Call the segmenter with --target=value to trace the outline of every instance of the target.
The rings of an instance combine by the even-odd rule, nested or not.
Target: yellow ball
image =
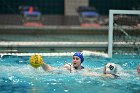
[[[43,62],[43,60],[41,55],[35,55],[37,54],[33,55],[30,57],[30,63],[32,67],[37,68],[41,66]]]

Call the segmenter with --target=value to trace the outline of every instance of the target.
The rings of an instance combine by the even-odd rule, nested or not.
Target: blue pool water
[[[103,66],[108,62],[113,62],[118,64],[123,68],[124,74],[122,74],[120,78],[116,79],[108,78],[104,78],[97,76],[84,76],[78,73],[69,73],[61,72],[61,70],[57,72],[57,71],[53,73],[48,73],[43,71],[42,68],[36,69],[30,66],[29,61],[29,56],[10,56],[6,55],[8,56],[2,56],[0,59],[0,93],[140,93],[140,75],[137,75],[136,70],[137,66],[140,62],[140,55],[116,55],[111,59],[107,58],[90,56],[86,56],[83,65],[86,68],[90,68],[92,72],[93,71],[98,73],[102,73]],[[67,62],[71,62],[72,57],[47,57],[43,56],[44,61],[49,64],[55,67],[60,67]]]

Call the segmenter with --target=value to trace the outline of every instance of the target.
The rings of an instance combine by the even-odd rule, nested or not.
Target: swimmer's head
[[[77,52],[72,56],[76,56],[80,58],[81,60],[81,64],[84,60],[84,58],[82,53],[81,52]]]
[[[140,75],[140,63],[137,68],[137,71]]]
[[[105,66],[104,70],[104,74],[116,74],[117,72],[117,65],[114,63],[107,63]]]

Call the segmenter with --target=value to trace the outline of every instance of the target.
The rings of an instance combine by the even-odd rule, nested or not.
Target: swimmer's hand
[[[71,70],[71,64],[70,63],[66,63],[64,66],[65,69],[67,70]]]

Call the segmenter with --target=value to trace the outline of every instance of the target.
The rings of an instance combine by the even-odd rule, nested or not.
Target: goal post
[[[109,26],[108,39],[108,56],[111,57],[112,57],[113,53],[113,43],[114,43],[113,39],[113,35],[114,31],[113,32],[114,28],[114,15],[135,15],[140,16],[140,11],[136,10],[109,10]],[[124,32],[125,34],[125,30],[123,30],[123,26],[121,26],[120,30]]]

